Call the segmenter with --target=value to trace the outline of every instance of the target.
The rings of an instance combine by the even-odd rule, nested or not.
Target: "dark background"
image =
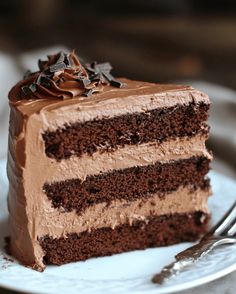
[[[112,0],[108,1],[76,0],[10,0],[0,1],[0,51],[12,54],[16,57],[25,52],[54,45],[77,49],[81,56],[89,61],[110,61],[115,69],[115,74],[119,76],[125,76],[136,79],[159,82],[166,82],[180,80],[203,80],[236,88],[236,1],[232,0],[217,1],[183,0],[130,0],[122,1]],[[14,293],[6,290],[0,289],[0,293]]]
[[[150,0],[103,1],[79,0],[9,0],[0,2],[0,51],[16,54],[38,48],[54,45],[62,45],[72,48],[76,48],[81,56],[91,61],[110,61],[115,69],[116,75],[158,82],[199,79],[218,83],[236,88],[236,1],[232,0],[219,1],[175,0],[164,0],[160,1]]]

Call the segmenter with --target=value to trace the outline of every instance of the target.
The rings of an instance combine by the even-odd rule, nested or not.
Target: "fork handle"
[[[181,252],[175,256],[176,260],[176,261],[164,267],[161,272],[155,275],[152,280],[155,283],[161,284],[165,281],[175,276],[188,266],[189,266],[200,259],[202,257],[210,252],[217,246],[223,244],[232,243],[234,243],[230,241],[226,242],[223,242],[223,239],[216,238],[213,238],[209,239],[204,239],[202,240],[197,244]]]
[[[190,259],[193,263],[194,262],[198,260],[205,255],[212,251],[214,247],[216,247],[221,240],[221,239],[212,238],[210,239],[204,239],[195,245],[190,247],[183,251],[179,253],[175,256],[176,260],[179,261],[186,259]]]

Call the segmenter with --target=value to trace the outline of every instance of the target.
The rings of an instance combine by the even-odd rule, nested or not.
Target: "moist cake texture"
[[[10,232],[10,251],[22,263],[35,269],[42,271],[47,264],[60,264],[139,249],[174,244],[179,242],[195,240],[207,230],[209,215],[207,203],[210,192],[210,184],[207,175],[212,157],[205,147],[209,132],[207,122],[210,102],[207,95],[189,86],[175,85],[164,85],[130,80],[123,78],[116,80],[110,74],[110,64],[100,64],[82,65],[74,52],[69,54],[61,53],[48,57],[48,61],[39,63],[39,71],[29,75],[12,88],[9,94],[9,100],[11,109],[10,122],[8,163],[9,193],[8,199]]]

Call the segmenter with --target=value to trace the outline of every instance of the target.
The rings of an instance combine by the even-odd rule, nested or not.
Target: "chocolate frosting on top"
[[[89,96],[96,92],[101,92],[103,88],[103,85],[109,85],[122,88],[123,84],[115,79],[110,73],[112,66],[108,63],[97,64],[95,61],[91,64],[82,64],[74,51],[68,54],[61,52],[54,55],[49,55],[47,61],[38,60],[39,71],[30,74],[29,70],[23,80],[18,83],[18,88],[20,90],[15,100],[61,99],[70,99],[79,96]]]

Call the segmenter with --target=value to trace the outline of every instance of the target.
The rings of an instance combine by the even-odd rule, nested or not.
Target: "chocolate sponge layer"
[[[98,150],[103,151],[114,150],[120,146],[144,143],[151,141],[162,141],[170,137],[175,137],[192,136],[198,133],[208,134],[208,128],[205,122],[208,117],[209,104],[201,103],[197,104],[191,103],[189,104],[166,108],[156,109],[143,113],[134,113],[101,120],[88,121],[84,123],[75,123],[70,125],[66,124],[62,127],[52,132],[48,131],[43,134],[43,139],[45,143],[45,151],[47,156],[54,159],[59,160],[68,158],[72,155],[82,156],[84,154],[92,154]]]
[[[207,226],[209,218],[208,214],[199,211],[194,213],[184,214],[176,214],[150,217],[145,221],[137,221],[131,225],[127,224],[118,226],[114,229],[110,228],[102,228],[83,232],[79,234],[71,233],[65,238],[61,238],[55,239],[49,236],[45,236],[39,240],[45,254],[44,260],[45,264],[53,264],[60,265],[68,262],[85,260],[92,257],[107,256],[112,254],[153,247],[170,245],[181,242],[190,241],[194,241],[201,235],[207,231]]]
[[[186,159],[164,163],[156,162],[155,164],[146,166],[137,166],[120,170],[112,170],[114,171],[87,177],[84,182],[79,179],[72,179],[64,181],[52,183],[45,183],[43,189],[55,208],[63,207],[67,211],[76,210],[78,214],[84,211],[89,206],[105,202],[108,206],[113,200],[120,199],[130,201],[142,198],[146,198],[157,192],[160,192],[160,197],[165,197],[164,193],[177,190],[181,186],[190,186],[193,190],[197,188],[205,189],[209,189],[209,180],[204,177],[208,173],[209,169],[210,160],[203,156],[201,157],[193,157]]]

